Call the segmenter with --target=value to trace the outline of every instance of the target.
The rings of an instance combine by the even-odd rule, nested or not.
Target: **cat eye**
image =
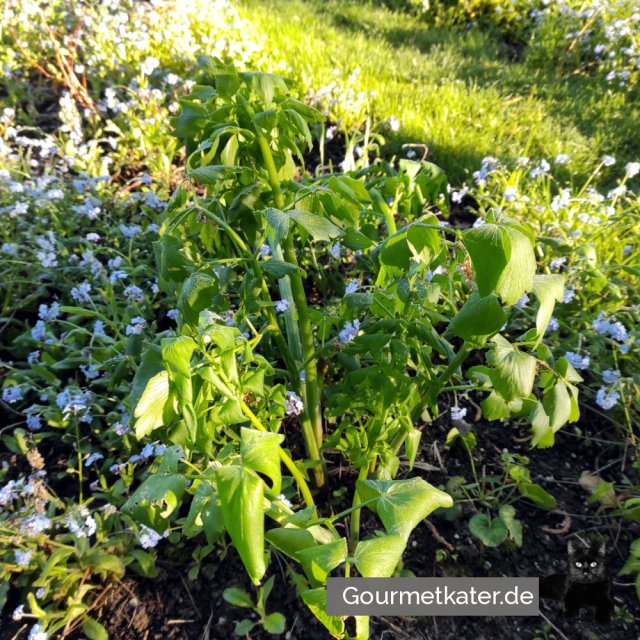
[[[582,567],[582,563],[581,562],[577,562],[575,563],[576,567],[580,568]]]
[[[593,563],[592,561],[590,565],[591,567],[595,567],[597,566],[597,562],[593,561]]]

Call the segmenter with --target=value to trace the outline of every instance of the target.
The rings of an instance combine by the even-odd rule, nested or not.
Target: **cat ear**
[[[571,538],[568,542],[567,547],[568,554],[570,555],[574,554],[574,553],[576,549],[575,545],[575,541]]]

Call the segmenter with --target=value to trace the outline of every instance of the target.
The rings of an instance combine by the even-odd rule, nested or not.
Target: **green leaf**
[[[402,536],[396,535],[388,535],[383,537],[379,537],[359,542],[354,553],[354,562],[358,570],[363,577],[391,577],[401,558],[403,552],[406,546],[406,541]]]
[[[263,214],[269,226],[270,235],[271,235],[276,244],[281,244],[287,237],[289,230],[289,216],[278,209],[272,208],[268,208],[264,210]]]
[[[376,500],[367,506],[377,513],[388,534],[398,534],[406,541],[414,527],[438,507],[450,507],[454,504],[451,496],[444,492],[439,490],[420,478],[414,478],[403,480],[357,480],[357,492],[363,502]]]
[[[183,532],[188,537],[192,537],[204,531],[208,543],[213,544],[219,539],[224,530],[224,524],[222,512],[218,502],[218,496],[217,492],[209,482],[202,482],[196,487],[196,492],[192,500],[188,515],[183,526]]]
[[[185,336],[177,336],[179,337],[165,338],[161,340],[162,354],[163,358],[167,364],[180,373],[185,376],[190,377],[191,371],[190,361],[196,345],[192,338]]]
[[[533,280],[533,291],[539,302],[539,307],[536,317],[536,329],[538,336],[538,342],[542,339],[550,321],[553,311],[556,302],[562,302],[564,291],[564,278],[556,274],[547,274],[543,275],[536,275]]]
[[[325,584],[327,576],[331,570],[343,563],[347,558],[348,553],[347,548],[347,543],[345,537],[340,539],[326,544],[318,545],[297,551],[296,556],[303,568],[308,578],[314,586],[321,586]]]
[[[522,496],[529,499],[536,504],[548,510],[554,509],[557,505],[556,499],[542,487],[538,484],[527,481],[518,482],[518,488]]]
[[[292,526],[270,529],[265,535],[266,540],[279,550],[295,560],[297,560],[297,552],[317,545],[313,536],[308,530]]]
[[[487,359],[496,369],[490,374],[495,390],[502,395],[504,399],[508,401],[518,397],[527,397],[532,392],[537,368],[537,362],[536,358],[516,349],[510,342],[500,335],[496,335],[491,339],[495,344]]]
[[[473,516],[469,522],[469,528],[472,534],[488,547],[497,547],[505,541],[508,535],[508,530],[501,518],[497,517],[492,520],[485,514],[480,513]]]
[[[345,633],[345,622],[344,618],[337,616],[331,616],[326,613],[326,588],[307,589],[301,593],[301,597],[310,610],[314,615],[335,638],[343,638]]]
[[[405,454],[409,463],[409,469],[412,470],[419,448],[422,432],[418,429],[412,428],[407,435],[405,442]]]
[[[282,614],[278,612],[274,612],[265,617],[263,621],[263,626],[266,631],[272,635],[276,635],[284,633],[286,624],[286,618]]]
[[[412,223],[388,237],[379,247],[379,259],[382,264],[409,270],[411,258],[427,264],[433,259],[440,249],[440,238],[436,230],[419,223]]]
[[[223,165],[212,165],[195,168],[189,170],[189,176],[201,183],[210,186],[215,186],[222,180],[229,176],[228,174],[238,173],[245,169],[241,166],[234,166],[222,164]],[[234,135],[231,139],[235,139]]]
[[[504,523],[509,533],[510,538],[515,542],[516,546],[521,547],[522,545],[522,522],[515,517],[515,508],[511,505],[502,505],[499,510],[500,518]]]
[[[292,273],[296,272],[303,273],[303,270],[299,267],[290,263],[272,258],[261,263],[262,270],[271,276],[277,279],[280,279]]]
[[[150,379],[147,384],[142,396],[136,406],[134,416],[136,419],[135,428],[136,438],[141,439],[152,432],[163,424],[163,410],[169,396],[169,388],[168,375],[166,371],[162,371]]]
[[[466,231],[463,235],[463,241],[473,263],[477,287],[481,296],[486,296],[493,292],[508,261],[500,229],[496,224],[486,223]]]
[[[487,420],[491,421],[505,419],[510,417],[511,411],[506,401],[499,395],[492,391],[489,396],[482,400],[481,405],[483,415]]]
[[[345,232],[328,219],[319,215],[310,212],[299,210],[290,210],[285,212],[288,217],[305,229],[314,240],[328,242],[335,238],[342,236]]]
[[[219,287],[217,279],[210,275],[202,272],[197,272],[190,275],[184,283],[182,287],[178,301],[178,307],[187,322],[193,326],[197,326],[200,312],[212,306],[214,297],[218,292]]]
[[[222,596],[224,600],[234,606],[240,607],[253,608],[253,602],[248,594],[242,589],[234,587],[224,589]]]
[[[542,403],[546,413],[549,417],[549,425],[554,432],[561,428],[570,419],[572,411],[571,399],[567,390],[566,384],[562,380],[558,380],[550,391],[545,392]]]
[[[528,236],[515,226],[509,225],[501,225],[500,230],[504,246],[510,246],[507,252],[508,262],[502,272],[495,288],[496,292],[506,305],[513,305],[527,292],[532,290],[534,277],[536,269],[536,262],[532,243]]]
[[[163,532],[167,529],[170,516],[178,509],[186,487],[186,482],[183,476],[176,474],[168,475],[150,475],[123,505],[123,511],[129,514],[137,521],[159,532]]]
[[[539,448],[547,448],[554,445],[554,432],[550,425],[549,417],[545,412],[543,404],[539,401],[537,401],[530,417],[533,435],[532,440],[532,446]]]
[[[481,298],[478,291],[474,290],[460,310],[450,323],[448,328],[453,334],[466,340],[470,339],[476,336],[487,336],[498,332],[506,321],[506,315],[495,295],[492,294]]]
[[[247,636],[253,629],[257,623],[252,621],[249,619],[244,619],[238,622],[237,621],[234,631],[235,634],[239,636]]]
[[[264,555],[264,509],[263,505],[264,483],[255,472],[237,465],[218,468],[216,472],[217,483],[225,526],[237,551],[241,558],[249,576],[254,584],[259,584],[266,570]]]
[[[241,431],[241,440],[240,451],[244,465],[257,472],[265,475],[273,481],[270,490],[275,494],[280,494],[281,488],[280,446],[284,439],[282,434],[260,431],[243,427]]]
[[[96,620],[86,617],[82,624],[83,631],[89,640],[108,640],[109,635],[105,627]]]

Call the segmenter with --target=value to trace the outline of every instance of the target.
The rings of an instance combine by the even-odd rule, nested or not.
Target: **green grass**
[[[395,142],[425,142],[430,150],[430,158],[445,169],[454,183],[464,180],[488,154],[507,160],[523,154],[551,159],[558,153],[569,153],[572,158],[571,172],[579,177],[590,173],[597,158],[606,153],[616,156],[621,163],[640,156],[635,128],[640,117],[640,108],[623,95],[610,94],[600,81],[549,68],[540,69],[525,55],[512,62],[508,47],[495,35],[477,30],[465,32],[432,28],[417,19],[391,11],[379,5],[345,0],[244,0],[240,11],[266,40],[266,55],[286,60],[290,74],[308,87],[319,88],[335,79],[334,69],[345,79],[356,66],[361,69],[357,89],[379,92],[374,104],[375,115],[381,119],[396,115],[402,126]]]

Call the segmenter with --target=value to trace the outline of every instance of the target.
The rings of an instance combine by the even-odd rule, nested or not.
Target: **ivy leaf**
[[[354,562],[358,570],[363,577],[391,577],[401,558],[403,552],[406,546],[406,541],[401,535],[386,535],[388,536],[374,538],[369,540],[360,541],[357,546],[354,555]]]
[[[492,519],[485,514],[480,513],[473,516],[469,522],[469,528],[472,534],[477,538],[485,545],[489,547],[497,547],[505,541],[508,535],[508,530],[503,520],[499,517]]]
[[[163,409],[169,397],[169,389],[168,372],[162,371],[149,380],[143,393],[135,409],[134,416],[136,419],[135,428],[136,438],[141,439],[152,432],[163,424]]]
[[[444,492],[439,490],[420,478],[413,478],[404,480],[357,480],[357,492],[363,502],[375,500],[369,507],[377,513],[388,534],[398,534],[406,541],[414,527],[438,507],[450,507],[454,504],[451,496]]]
[[[216,479],[225,526],[237,551],[241,558],[249,576],[254,584],[259,584],[266,570],[264,555],[264,511],[263,507],[264,489],[264,481],[253,471],[237,465],[230,465],[216,469]]]
[[[490,374],[495,390],[502,395],[505,400],[509,401],[517,397],[527,397],[532,392],[537,368],[537,362],[536,358],[517,349],[507,340],[499,334],[491,339],[496,345],[489,355],[488,360],[496,369]]]
[[[463,242],[471,258],[474,269],[477,287],[481,296],[486,296],[493,292],[508,261],[507,255],[503,242],[503,237],[497,224],[486,223],[477,227],[469,229],[463,233]]]
[[[495,295],[481,297],[477,290],[474,290],[457,314],[449,324],[448,330],[457,336],[467,340],[477,336],[487,336],[499,331],[506,321],[506,315]]]

